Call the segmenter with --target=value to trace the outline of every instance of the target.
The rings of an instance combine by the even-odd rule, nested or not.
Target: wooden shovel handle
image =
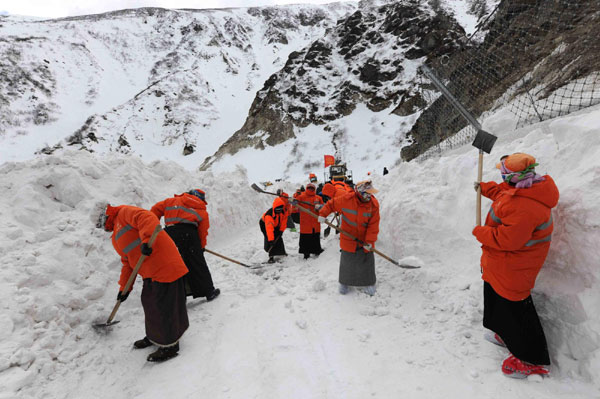
[[[481,226],[481,188],[479,185],[477,192],[476,218],[476,224],[477,226]],[[478,178],[477,180],[480,184],[482,180],[483,162],[483,151],[481,150],[479,151],[478,172]]]

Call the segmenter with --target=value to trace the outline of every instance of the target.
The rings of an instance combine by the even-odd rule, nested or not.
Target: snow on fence
[[[533,1],[513,0],[501,3],[479,27],[462,49],[449,56],[443,56],[429,61],[428,65],[466,109],[481,120],[490,112],[505,106],[517,117],[517,128],[571,113],[600,103],[600,43],[597,39],[600,35],[600,0],[565,0],[561,1],[539,0]],[[413,133],[425,138],[419,145],[417,160],[421,161],[442,154],[445,150],[471,143],[477,133],[448,101],[435,90],[424,73],[420,70],[422,96],[430,105],[423,113],[413,128]],[[489,132],[497,135],[503,132]]]

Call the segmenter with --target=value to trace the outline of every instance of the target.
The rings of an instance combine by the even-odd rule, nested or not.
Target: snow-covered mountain
[[[271,74],[281,68],[291,51],[299,49],[319,37],[340,18],[355,8],[355,3],[334,3],[322,6],[299,5],[295,6],[214,10],[171,10],[152,8],[118,11],[97,15],[50,20],[38,20],[4,16],[0,21],[0,159],[5,160],[23,159],[46,146],[44,152],[49,153],[55,145],[68,146],[102,152],[112,151],[137,154],[149,159],[174,159],[192,169],[213,152],[242,124],[256,91]]]

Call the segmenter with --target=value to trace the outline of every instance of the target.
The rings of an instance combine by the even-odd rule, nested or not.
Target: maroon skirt
[[[178,342],[183,334],[189,326],[186,304],[186,293],[183,277],[171,283],[164,283],[153,281],[148,278],[143,280],[143,286],[141,298],[145,316],[145,321],[146,335],[150,341],[159,346],[171,346]]]

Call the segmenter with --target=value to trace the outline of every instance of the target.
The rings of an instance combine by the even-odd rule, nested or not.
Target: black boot
[[[146,337],[143,338],[143,339],[135,341],[134,344],[133,343],[135,349],[143,349],[153,345],[151,341]]]
[[[270,263],[275,263],[275,261],[274,257],[271,256],[271,258],[270,256],[267,262]]]
[[[308,259],[310,257],[310,253],[304,253],[304,259]]]
[[[178,343],[174,345],[167,347],[159,347],[156,351],[147,356],[147,361],[154,362],[159,362],[167,360],[174,357],[178,355],[179,347]]]
[[[220,295],[220,289],[216,288],[217,289],[214,289],[212,293],[206,296],[206,300],[208,301],[212,301],[213,300]]]

